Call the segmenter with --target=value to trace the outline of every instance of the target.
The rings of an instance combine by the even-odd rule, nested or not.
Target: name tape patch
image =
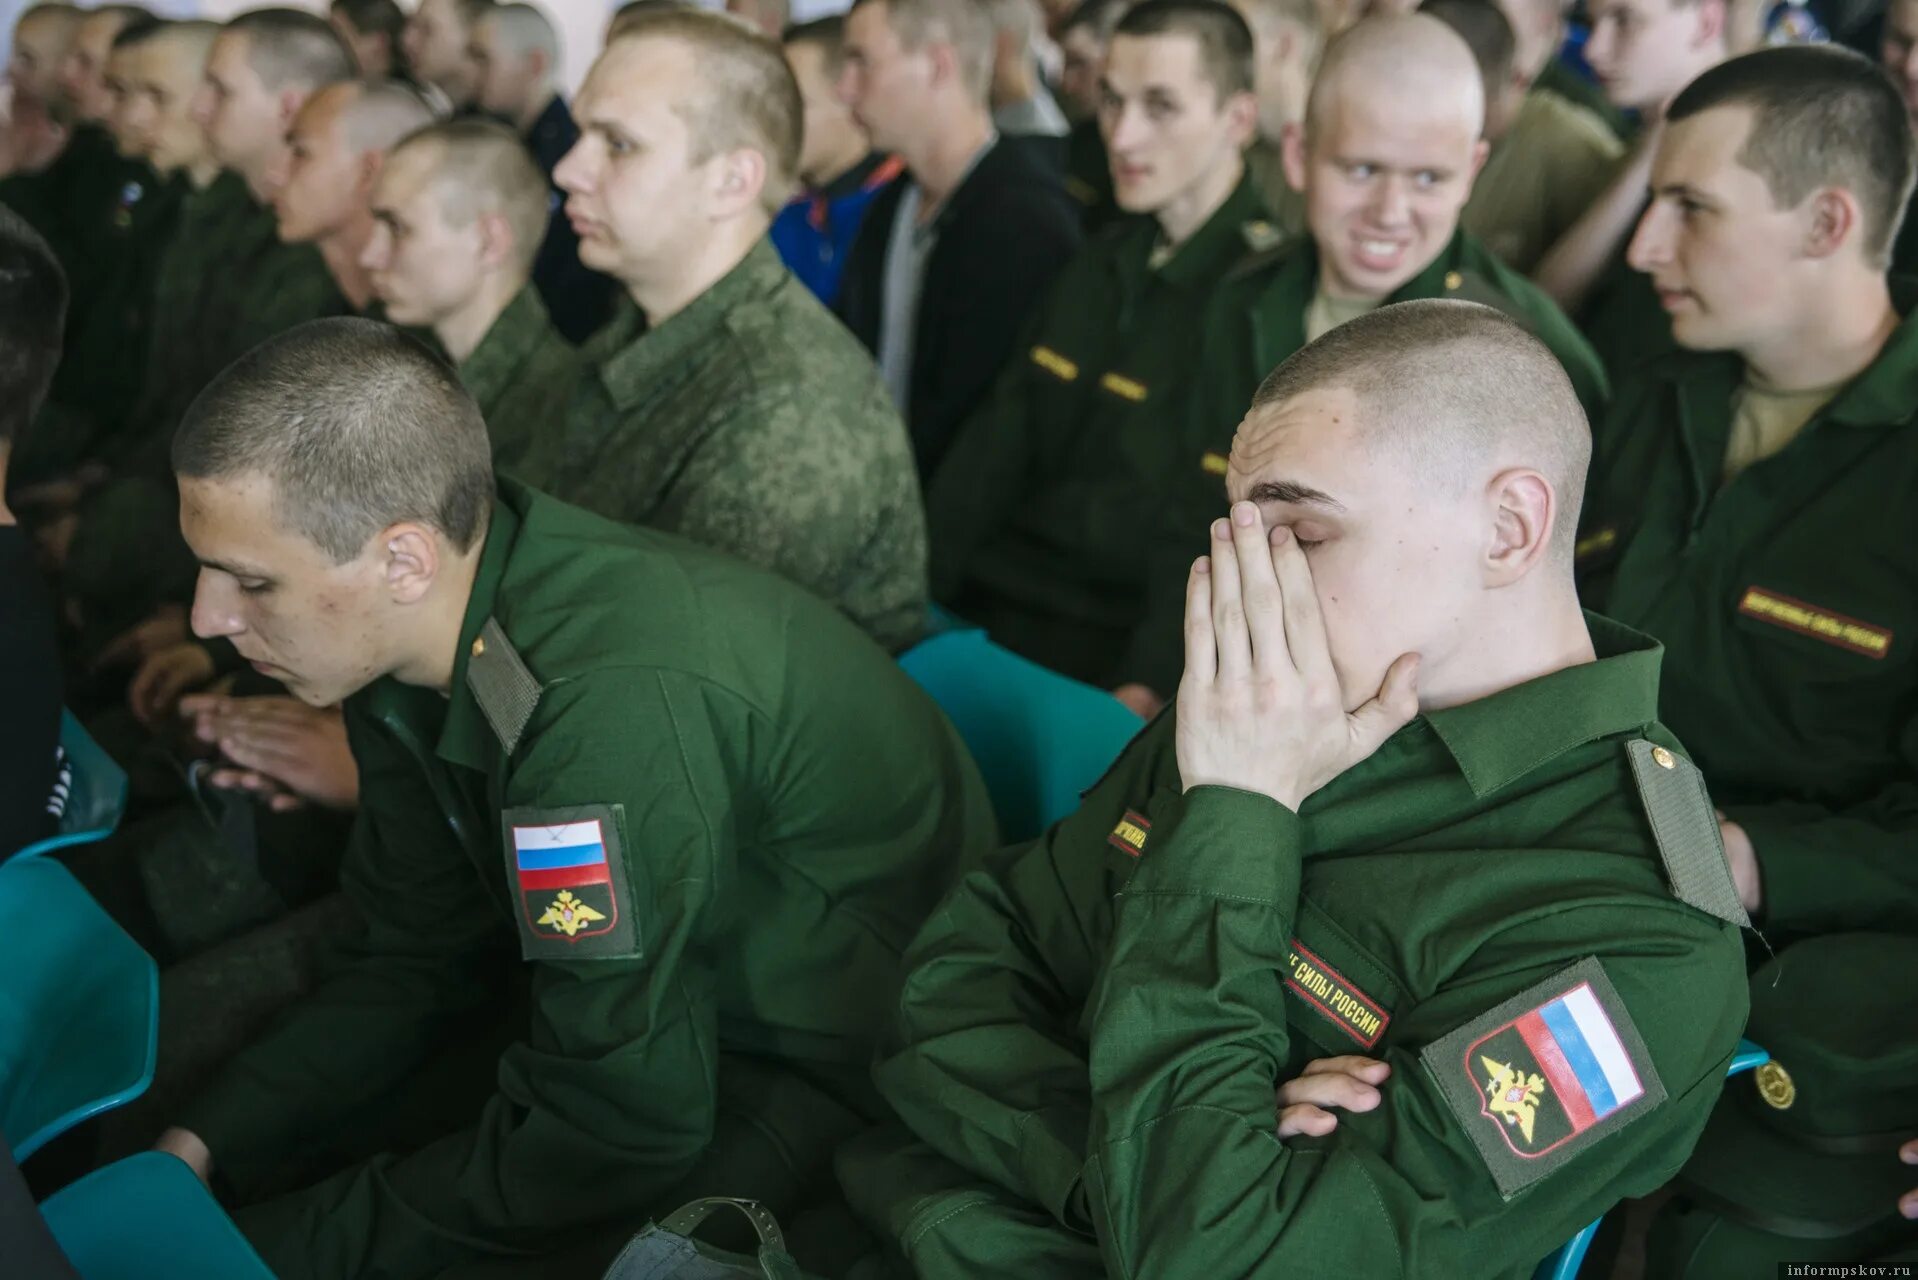
[[[1214,451],[1207,451],[1201,457],[1201,468],[1204,473],[1212,475],[1223,476],[1228,473],[1229,461],[1227,455]]]
[[[1368,1049],[1375,1047],[1392,1019],[1390,1014],[1324,960],[1294,939],[1289,946],[1286,985],[1360,1045]]]
[[[1148,397],[1148,389],[1144,384],[1120,374],[1108,371],[1100,380],[1101,388],[1124,399],[1134,402],[1142,402]]]
[[[519,924],[524,959],[630,958],[640,954],[616,811],[610,806],[578,806],[559,810],[509,810],[502,817],[507,868],[519,900]]]
[[[1609,550],[1617,544],[1618,534],[1615,527],[1604,527],[1575,542],[1575,560],[1581,560]]]
[[[1079,369],[1075,363],[1046,346],[1038,345],[1031,348],[1030,357],[1033,363],[1062,380],[1073,381],[1078,377]]]
[[[1741,599],[1737,610],[1742,614],[1814,638],[1872,659],[1882,660],[1889,652],[1893,638],[1892,631],[1756,586],[1749,586]]]
[[[1108,844],[1135,858],[1142,856],[1150,832],[1151,824],[1147,818],[1136,811],[1128,810],[1108,837]]]
[[[1589,957],[1428,1046],[1420,1056],[1484,1160],[1506,1199],[1543,1177],[1586,1146],[1656,1108],[1666,1097],[1641,1038],[1597,959]]]

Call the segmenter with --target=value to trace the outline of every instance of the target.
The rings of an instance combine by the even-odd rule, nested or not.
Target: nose
[[[1402,176],[1388,174],[1382,178],[1377,187],[1371,211],[1374,221],[1382,227],[1399,227],[1409,221],[1410,201],[1408,179]]]
[[[361,256],[359,265],[364,269],[370,271],[384,271],[390,264],[392,245],[392,235],[390,229],[383,223],[375,221],[374,227]]]
[[[276,194],[284,188],[290,176],[291,162],[291,154],[289,149],[283,147],[278,149],[268,164],[264,176],[268,190]]]
[[[1609,67],[1616,44],[1615,23],[1600,21],[1593,24],[1583,50],[1586,61],[1594,70],[1603,71]]]
[[[210,130],[213,114],[213,95],[211,90],[204,87],[195,92],[190,104],[189,111],[190,119],[203,130]]]
[[[1129,104],[1120,106],[1111,112],[1110,136],[1107,140],[1108,150],[1116,154],[1130,149],[1139,143],[1143,127],[1140,119],[1141,113],[1135,110]]]
[[[230,637],[243,633],[245,629],[229,597],[233,589],[230,585],[222,585],[213,571],[202,569],[199,574],[190,616],[191,627],[195,635],[203,639]]]
[[[834,95],[838,101],[850,107],[856,104],[859,94],[859,87],[857,81],[858,72],[852,65],[844,65],[841,69],[833,84]]]
[[[588,190],[590,162],[584,152],[589,140],[583,136],[569,150],[555,167],[553,174],[553,182],[569,194],[581,194]]]
[[[1647,208],[1631,239],[1626,256],[1628,265],[1637,272],[1648,273],[1671,260],[1672,228],[1675,216],[1663,202],[1655,199]]]

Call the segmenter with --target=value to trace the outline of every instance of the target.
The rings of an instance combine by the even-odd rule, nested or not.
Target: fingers
[[[95,670],[104,670],[133,662],[144,656],[146,645],[142,624],[122,633],[102,647],[94,657],[92,665]]]
[[[1332,661],[1320,602],[1305,553],[1288,527],[1278,526],[1271,530],[1266,554],[1282,596],[1284,633],[1293,665],[1306,680],[1321,687],[1337,690],[1337,676]]]
[[[1230,518],[1233,546],[1236,555],[1252,657],[1264,675],[1291,671],[1293,666],[1286,635],[1285,604],[1273,564],[1273,558],[1263,520],[1255,504],[1241,501],[1232,505]]]
[[[1403,654],[1388,670],[1378,695],[1352,714],[1353,764],[1368,757],[1391,736],[1417,716],[1419,709],[1417,681],[1419,658],[1417,654]]]
[[[1315,1106],[1303,1104],[1281,1109],[1278,1117],[1277,1136],[1281,1139],[1299,1136],[1324,1137],[1335,1130],[1338,1122],[1335,1116]]]
[[[1918,1138],[1907,1142],[1900,1148],[1899,1155],[1902,1162],[1908,1165],[1918,1165]]]
[[[1282,1085],[1277,1092],[1277,1100],[1281,1108],[1304,1104],[1322,1108],[1334,1107],[1356,1113],[1370,1112],[1380,1104],[1382,1096],[1378,1088],[1343,1072],[1332,1071],[1309,1075],[1302,1075]]]
[[[1217,669],[1220,679],[1242,680],[1250,673],[1251,649],[1241,588],[1239,559],[1233,539],[1232,522],[1221,518],[1213,523],[1210,561],[1212,626],[1217,654]]]
[[[1186,678],[1209,682],[1215,678],[1217,670],[1217,653],[1212,620],[1210,559],[1201,556],[1195,561],[1188,578],[1185,630],[1186,650]]]
[[[1330,1058],[1311,1060],[1302,1070],[1301,1077],[1333,1072],[1342,1073],[1375,1086],[1383,1083],[1391,1074],[1390,1063],[1359,1055],[1343,1055]]]

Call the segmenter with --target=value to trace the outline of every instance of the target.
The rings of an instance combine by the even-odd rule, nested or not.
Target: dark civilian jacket
[[[608,277],[585,266],[579,259],[577,237],[563,210],[564,193],[554,184],[549,204],[549,224],[533,266],[533,282],[556,327],[569,342],[579,344],[606,323],[617,300],[617,285]],[[557,165],[577,142],[580,132],[564,100],[555,95],[523,140],[550,184]]]
[[[1056,171],[1032,150],[1000,141],[990,148],[937,214],[937,239],[927,262],[915,325],[909,401],[904,409],[921,478],[932,475],[959,425],[984,400],[996,374],[1017,345],[1029,315],[1079,244],[1081,212]],[[868,349],[877,354],[882,326],[887,249],[907,182],[894,183],[874,201],[849,254],[835,310]]]

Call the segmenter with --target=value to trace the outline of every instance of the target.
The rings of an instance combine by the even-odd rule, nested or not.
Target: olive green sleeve
[[[430,1054],[447,1019],[488,999],[484,953],[501,942],[496,914],[414,762],[387,729],[350,702],[346,720],[364,800],[341,867],[343,888],[362,921],[362,929],[344,945],[318,989],[292,1008],[266,1035],[227,1064],[178,1121],[206,1141],[217,1170],[244,1188],[292,1150],[320,1139],[339,1118],[384,1093]]]
[[[1294,1060],[1283,979],[1300,887],[1301,820],[1266,797],[1219,787],[1198,787],[1155,821],[1152,849],[1118,900],[1113,942],[1092,1003],[1092,1122],[1086,1188],[1109,1273],[1115,1277],[1519,1275],[1619,1198],[1656,1187],[1682,1164],[1715,1101],[1744,1016],[1740,954],[1730,930],[1676,903],[1570,910],[1521,922],[1401,1017],[1403,1034],[1379,1056],[1393,1068],[1375,1111],[1338,1114],[1339,1126],[1328,1138],[1277,1138],[1275,1093],[1283,1064]],[[1633,1120],[1569,1151],[1546,1173],[1506,1198],[1465,1126],[1497,1122],[1461,1112],[1419,1050],[1594,954],[1643,1034],[1668,1096]]]
[[[534,963],[530,1027],[500,1058],[498,1092],[484,1104],[473,1126],[408,1156],[374,1162],[303,1193],[296,1212],[276,1211],[275,1239],[259,1242],[278,1275],[432,1274],[465,1258],[549,1243],[575,1225],[648,1210],[689,1172],[714,1132],[718,1046],[709,914],[720,887],[735,876],[737,783],[723,756],[751,731],[746,710],[729,694],[672,672],[618,670],[547,686],[516,757],[503,797],[506,811],[608,806],[620,813],[622,851],[639,955]]]
[[[927,922],[909,952],[897,1019],[879,1055],[874,1079],[906,1125],[950,1161],[1045,1208],[1060,1222],[1089,1231],[1080,1185],[1086,1138],[1085,1047],[1080,1018],[1107,931],[1110,897],[1135,862],[1107,841],[1130,805],[1143,805],[1169,720],[1145,731],[1075,813],[1034,842],[1006,849],[961,881]],[[883,1199],[884,1188],[854,1197],[868,1203]]]
[[[1918,769],[1918,720],[1907,721],[1899,754],[1906,765],[1906,780],[1894,781],[1863,802],[1839,809],[1798,801],[1725,806],[1726,816],[1744,828],[1758,860],[1763,898],[1759,919],[1761,928],[1796,934],[1860,928],[1907,929],[1918,910],[1918,783],[1908,780]]]

